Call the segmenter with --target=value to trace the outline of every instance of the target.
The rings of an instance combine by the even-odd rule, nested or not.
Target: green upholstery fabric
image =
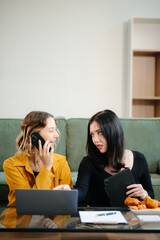
[[[87,135],[87,127],[89,119],[79,118],[71,118],[73,119],[68,119],[67,124],[67,158],[71,171],[78,171],[78,169],[80,162],[85,155],[86,155],[85,150]]]
[[[6,182],[5,173],[2,171],[0,173],[0,184],[4,184],[5,186]]]
[[[149,167],[150,172],[153,173],[157,173],[158,169],[158,163],[160,159],[160,118],[154,118],[152,119],[121,119],[122,126],[124,131],[126,146],[128,149],[132,150],[136,150],[142,152],[145,156],[147,160]]]
[[[160,200],[160,175],[159,174],[151,173],[151,179],[154,191],[155,197],[155,199]]]
[[[151,173],[152,183],[152,184],[156,186],[160,186],[160,175],[159,174]]]
[[[56,118],[56,121],[58,129],[60,133],[60,137],[57,144],[55,148],[55,152],[62,155],[66,156],[66,119],[62,117],[58,117],[60,118]]]
[[[73,184],[75,187],[76,180],[77,182],[77,177],[78,173],[76,170],[75,172],[73,171],[72,170],[71,175]]]
[[[3,171],[3,163],[5,159],[9,158],[9,157],[14,155],[17,151],[16,144],[16,139],[20,131],[20,127],[22,120],[20,119],[0,119],[0,171]]]

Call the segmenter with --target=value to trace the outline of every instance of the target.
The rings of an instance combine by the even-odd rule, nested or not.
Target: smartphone
[[[42,137],[38,132],[34,132],[31,136],[31,140],[33,145],[39,150],[39,145],[38,141],[40,140],[41,141],[42,149],[45,143],[45,141]],[[49,153],[51,150],[51,146],[49,149]]]

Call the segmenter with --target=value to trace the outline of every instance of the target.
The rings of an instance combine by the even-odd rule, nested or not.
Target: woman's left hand
[[[130,190],[125,193],[130,197],[141,197],[139,198],[144,199],[146,195],[146,192],[143,188],[141,184],[132,184],[126,187],[128,188],[126,189]]]

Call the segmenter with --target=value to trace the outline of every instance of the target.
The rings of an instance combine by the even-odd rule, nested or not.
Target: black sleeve
[[[78,201],[83,201],[85,198],[87,194],[89,188],[91,176],[92,174],[92,166],[91,161],[87,158],[89,157],[84,157],[86,158],[83,158],[80,164],[78,171],[78,176],[77,181],[75,187],[77,190],[78,188]]]
[[[134,155],[134,165],[135,165],[133,170],[132,171],[134,178],[137,184],[142,184],[143,188],[147,191],[148,195],[152,198],[154,198],[154,194],[152,185],[151,180],[150,174],[147,161],[144,155],[145,154],[143,154],[139,152],[133,151]]]
[[[147,192],[150,197],[153,198],[154,198],[154,194],[152,185],[151,180],[150,174],[147,162],[145,157],[143,154],[144,162],[144,163],[142,175],[140,179],[140,181],[143,187]]]

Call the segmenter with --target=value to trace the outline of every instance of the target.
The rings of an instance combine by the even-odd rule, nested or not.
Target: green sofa
[[[128,149],[140,151],[145,155],[148,162],[152,182],[156,199],[160,200],[160,118],[149,118],[142,119],[134,118],[136,119],[129,118],[131,119],[120,119],[123,127],[125,138],[126,146]],[[87,135],[87,127],[89,119],[81,118],[74,118],[66,119],[62,117],[60,118],[56,118],[57,122],[58,128],[61,134],[59,142],[57,145],[55,152],[66,156],[71,170],[73,183],[75,184],[77,177],[77,173],[79,164],[82,158],[86,155],[85,150],[86,141]],[[0,201],[6,201],[8,193],[8,188],[3,170],[3,164],[4,160],[16,153],[16,138],[20,131],[20,125],[23,119],[0,119]]]

